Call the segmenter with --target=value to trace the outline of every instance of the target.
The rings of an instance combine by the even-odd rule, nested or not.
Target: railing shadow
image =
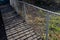
[[[1,9],[0,11],[0,40],[7,40],[7,38],[5,29],[2,17],[1,13]]]

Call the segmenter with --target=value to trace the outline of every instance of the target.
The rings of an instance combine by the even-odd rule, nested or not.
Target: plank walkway
[[[42,40],[39,35],[36,34],[31,26],[29,26],[25,21],[24,23],[22,17],[19,16],[10,5],[5,5],[5,7],[3,6],[2,8],[1,6],[1,10],[2,14],[5,27],[5,29],[8,40]]]

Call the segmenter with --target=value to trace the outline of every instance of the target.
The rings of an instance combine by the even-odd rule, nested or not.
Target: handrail
[[[38,7],[34,5],[30,4],[26,2],[20,1],[18,1],[18,2],[26,4],[34,7],[41,10],[45,11],[49,13],[55,14],[60,16],[60,13],[55,12],[44,9],[40,7]]]

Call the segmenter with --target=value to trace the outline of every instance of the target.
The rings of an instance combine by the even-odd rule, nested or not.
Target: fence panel
[[[48,36],[50,40],[60,40],[60,16],[56,14],[50,14],[49,17],[50,17],[49,24],[49,31]]]
[[[26,20],[27,24],[33,27],[34,32],[35,32],[38,36],[39,34],[42,39],[46,39],[46,19],[47,13],[44,11],[36,8],[27,4],[25,4],[26,10]]]
[[[60,38],[60,14],[55,12],[49,11],[44,9],[30,4],[23,2],[22,1],[23,5],[23,12],[22,10],[25,21],[26,19],[27,24],[31,26],[31,28],[32,26],[34,31],[37,35],[41,35],[39,36],[44,40],[59,40]]]

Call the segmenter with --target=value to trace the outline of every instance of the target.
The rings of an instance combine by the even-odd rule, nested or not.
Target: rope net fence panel
[[[25,6],[27,11],[26,12],[26,20],[27,24],[28,24],[33,27],[33,29],[37,34],[38,36],[39,34],[42,38],[46,37],[46,32],[45,34],[46,30],[46,25],[45,27],[46,23],[46,13],[43,11],[32,6],[30,6],[26,4],[26,6]]]
[[[60,40],[60,16],[55,14],[50,14],[49,16],[50,18],[49,23],[49,27],[48,25],[49,29],[48,36],[50,40]]]

